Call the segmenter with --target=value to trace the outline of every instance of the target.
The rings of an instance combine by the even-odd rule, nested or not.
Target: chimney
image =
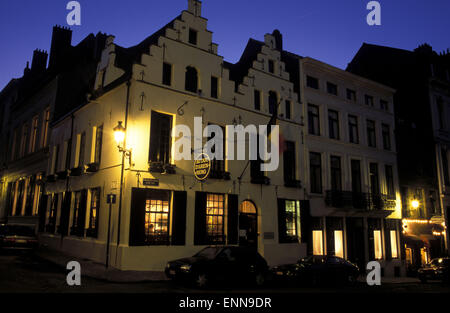
[[[46,51],[41,51],[43,50],[35,49],[33,53],[32,65],[31,66],[31,71],[35,73],[41,73],[45,71],[47,65],[47,61],[48,55]]]
[[[192,13],[195,16],[201,16],[201,12],[202,2],[198,0],[188,0],[188,12]]]
[[[59,66],[63,62],[71,46],[72,32],[69,28],[60,26],[54,26],[53,29],[51,45],[49,65],[49,68],[54,68],[52,67]]]
[[[282,51],[283,49],[283,40],[281,32],[277,29],[275,29],[272,34],[273,37],[274,35],[276,47],[277,50]]]

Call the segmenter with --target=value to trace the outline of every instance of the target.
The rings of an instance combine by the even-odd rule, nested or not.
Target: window
[[[313,235],[313,239],[312,237],[313,245],[313,255],[322,255],[324,254],[323,243],[323,231],[321,230],[314,230],[312,231]]]
[[[198,74],[196,69],[192,67],[188,67],[186,68],[185,79],[185,90],[196,93],[198,92]]]
[[[448,161],[447,152],[445,149],[441,149],[442,160],[443,166],[443,170],[444,182],[446,186],[450,185],[450,181],[449,166]]]
[[[29,129],[27,124],[24,124],[22,127],[22,134],[20,148],[20,152],[19,157],[23,157],[26,155],[27,149],[28,137],[29,133]]]
[[[382,248],[381,231],[379,230],[375,230],[373,231],[374,241],[374,249],[375,259],[382,259],[383,254],[382,253]]]
[[[273,74],[274,72],[274,62],[273,60],[269,60],[268,63],[269,72]]]
[[[261,108],[261,95],[260,91],[255,89],[254,92],[254,106],[255,110],[258,110],[258,112]]]
[[[351,89],[347,89],[346,91],[347,97],[347,99],[351,101],[356,102],[356,93],[355,91]]]
[[[330,94],[337,95],[338,91],[337,85],[329,82],[327,82],[327,92]]]
[[[389,111],[389,107],[388,102],[384,100],[380,100],[380,109],[382,110]]]
[[[383,148],[386,150],[391,150],[390,130],[390,129],[389,125],[385,124],[382,124],[382,130]]]
[[[45,147],[47,146],[48,134],[50,118],[50,109],[46,109],[46,110],[44,113],[43,124],[42,143],[41,147]]]
[[[352,187],[352,191],[355,193],[361,193],[362,191],[361,172],[360,161],[358,160],[351,160],[351,169]]]
[[[340,230],[335,230],[334,233],[334,240],[335,256],[337,256],[343,258],[344,258],[343,236],[343,232]]]
[[[291,119],[291,101],[287,100],[285,102],[285,109],[286,115],[286,119]]]
[[[220,194],[207,194],[206,220],[206,226],[207,236],[209,237],[209,241],[216,242],[222,242],[224,234],[224,195]]]
[[[320,153],[310,152],[310,174],[311,192],[314,193],[322,193],[322,186],[321,159],[321,155]]]
[[[162,82],[165,85],[169,86],[171,85],[172,77],[172,65],[168,63],[164,62],[163,65]]]
[[[145,210],[145,242],[148,244],[155,244],[159,243],[168,242],[169,238],[169,198],[163,197],[159,199],[146,199]]]
[[[385,165],[385,172],[386,180],[387,194],[390,196],[394,196],[395,194],[394,180],[393,171],[393,167],[390,165]]]
[[[256,160],[251,160],[250,163],[250,171],[251,179],[252,183],[261,183],[262,179],[264,179],[264,173],[261,169],[261,165],[263,162],[258,152]],[[257,137],[257,151],[259,151],[260,144],[259,141],[260,139],[258,134]]]
[[[365,104],[373,107],[374,106],[374,102],[373,97],[369,95],[365,95]]]
[[[272,115],[277,115],[278,103],[278,97],[276,92],[272,91],[270,91],[269,94],[269,113]]]
[[[84,131],[80,136],[79,153],[78,163],[78,167],[82,167],[84,164],[85,151],[86,139],[86,134]]]
[[[374,195],[378,195],[380,194],[379,181],[378,168],[378,164],[376,163],[370,163],[369,168],[370,179],[370,183],[371,193]]]
[[[369,147],[376,147],[376,137],[375,122],[371,120],[367,120],[367,142]]]
[[[299,201],[295,201],[287,200],[285,201],[286,223],[286,236],[294,239],[299,236],[298,235],[299,233],[298,228],[299,206]]]
[[[329,137],[332,139],[336,139],[338,140],[340,136],[339,127],[339,116],[337,111],[332,110],[328,110],[329,131]]]
[[[319,112],[319,108],[315,105],[309,104],[308,107],[308,124],[309,134],[316,135],[320,135],[320,129]]]
[[[163,164],[170,164],[171,142],[172,116],[153,111],[152,110],[151,119],[150,149],[149,152],[149,161],[154,162],[159,162]]]
[[[359,141],[358,122],[357,117],[349,114],[348,119],[349,137],[349,141],[352,143],[358,144],[359,142]]]
[[[219,126],[222,130],[222,151],[216,150],[216,146],[211,147],[211,152],[219,154],[220,155],[216,155],[214,159],[211,159],[211,171],[217,173],[221,173],[225,172],[225,162],[224,158],[226,149],[225,146],[226,142],[225,137],[226,139],[226,131],[225,127]],[[208,141],[212,140],[217,134],[216,133],[212,133],[210,138],[209,136]]]
[[[98,218],[100,207],[100,188],[94,188],[96,189],[91,189],[91,203],[89,215],[89,228],[90,232],[88,234],[93,237],[97,237],[98,229]]]
[[[29,152],[32,153],[36,151],[37,149],[37,145],[38,127],[38,122],[39,124],[38,116],[35,116],[32,121],[31,137],[30,144]]]
[[[191,28],[189,30],[189,43],[195,45],[197,44],[197,31]]]
[[[103,132],[103,125],[97,127],[96,132],[95,153],[94,151],[94,162],[100,165],[101,159],[102,142]]]
[[[86,190],[82,190],[82,191],[75,192],[75,197],[73,215],[71,235],[73,235],[83,237],[84,235],[85,222],[86,212],[86,201],[87,197]]]
[[[307,76],[306,80],[308,81],[306,81],[307,87],[309,87],[315,89],[319,89],[319,84],[318,79],[310,76]]]
[[[283,154],[284,176],[284,181],[287,183],[293,182],[296,178],[296,159],[295,142],[290,141],[286,141],[285,144],[285,150]]]
[[[217,99],[218,97],[218,78],[213,76],[211,78],[211,97]]]
[[[331,179],[331,189],[334,191],[341,191],[342,189],[342,179],[341,162],[341,158],[337,156],[331,156],[330,159]]]
[[[390,230],[390,234],[391,252],[391,257],[394,259],[398,258],[398,254],[397,239],[397,234],[396,230]]]

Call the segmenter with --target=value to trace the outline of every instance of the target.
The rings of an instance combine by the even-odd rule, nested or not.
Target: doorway
[[[240,246],[257,248],[258,235],[257,230],[257,211],[256,207],[252,201],[246,200],[241,203],[239,211],[239,244]]]

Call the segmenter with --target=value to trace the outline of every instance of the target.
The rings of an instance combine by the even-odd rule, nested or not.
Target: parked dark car
[[[168,262],[165,271],[167,277],[178,280],[186,281],[194,283],[197,287],[202,288],[211,283],[223,282],[234,283],[249,282],[260,286],[264,284],[268,270],[267,262],[255,249],[249,248],[230,246],[223,246],[221,247],[209,247],[205,248],[193,256]]]
[[[300,259],[296,264],[290,264],[273,267],[271,271],[274,280],[283,281],[289,280],[298,283],[311,284],[316,285],[324,283],[355,283],[360,274],[359,269],[356,265],[342,258],[334,256],[314,256],[316,255]]]
[[[418,276],[421,282],[425,283],[429,280],[440,280],[444,282],[450,282],[450,258],[435,258],[429,263],[423,267],[418,270]]]
[[[9,224],[2,224],[0,227],[0,250],[32,250],[38,247],[38,242],[35,231],[33,227],[27,225]]]

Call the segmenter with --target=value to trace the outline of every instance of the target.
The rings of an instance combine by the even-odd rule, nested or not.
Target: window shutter
[[[279,243],[284,243],[288,242],[286,234],[286,215],[285,200],[283,199],[278,199],[278,227]]]
[[[172,224],[172,245],[185,245],[186,223],[186,213],[187,195],[186,191],[174,191],[173,199]]]
[[[72,194],[71,192],[66,192],[64,196],[63,202],[61,208],[60,230],[60,232],[62,236],[66,236],[68,234],[68,230],[70,214],[70,210]],[[57,203],[54,204],[57,205]]]
[[[310,241],[310,237],[312,230],[310,226],[311,225],[310,204],[309,200],[301,200],[300,203],[300,216],[301,238],[301,242],[304,243],[309,243]]]
[[[202,192],[196,192],[195,207],[195,220],[194,241],[194,245],[204,245],[206,242],[206,193]]]
[[[130,223],[129,246],[135,246],[144,245],[145,239],[145,215],[146,193],[146,189],[133,188],[132,193],[130,219]]]
[[[228,196],[228,224],[227,228],[228,240],[228,244],[237,244],[238,242],[238,218],[239,212],[238,195],[230,194]]]

